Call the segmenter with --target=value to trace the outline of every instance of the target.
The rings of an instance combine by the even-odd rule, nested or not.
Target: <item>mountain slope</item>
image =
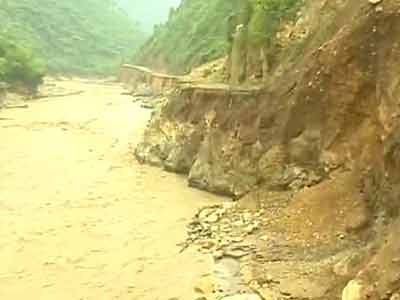
[[[135,63],[146,65],[157,69],[163,71],[178,73],[184,73],[189,71],[193,67],[225,55],[229,47],[229,43],[227,37],[227,27],[229,16],[239,11],[240,4],[240,0],[233,0],[229,1],[223,0],[192,0],[188,1],[184,1],[176,10],[172,10],[169,19],[167,23],[156,28],[154,34],[138,52],[135,58]]]
[[[83,1],[75,0],[64,1],[46,0],[20,0],[16,1],[0,0],[0,19],[1,35],[6,36],[11,36],[22,44],[31,46],[37,54],[47,61],[49,71],[60,73],[97,74],[111,72],[119,65],[124,57],[131,56],[133,51],[143,39],[143,35],[139,32],[129,17],[120,10],[112,0],[105,1],[99,0],[87,0]]]
[[[146,32],[150,32],[153,30],[153,26],[162,22],[165,22],[168,18],[168,14],[171,7],[175,7],[182,1],[178,0],[117,0],[116,2],[123,8],[132,19],[139,22],[141,26]]]
[[[265,299],[290,299],[394,300],[400,298],[400,245],[398,237],[400,230],[400,82],[398,71],[400,64],[400,24],[398,0],[372,1],[332,0],[253,0],[249,18],[241,18],[234,28],[231,54],[227,64],[232,85],[185,84],[155,113],[135,153],[139,161],[161,166],[167,170],[187,174],[191,186],[240,199],[237,211],[226,211],[225,207],[207,214],[218,216],[211,226],[216,232],[202,231],[201,217],[196,216],[188,235],[190,243],[198,238],[214,246],[210,252],[219,251],[226,253],[235,247],[226,242],[227,224],[236,224],[232,232],[237,232],[236,220],[257,220],[253,237],[245,239],[257,241],[243,260],[243,279]],[[249,81],[258,84],[253,86],[240,85]]]

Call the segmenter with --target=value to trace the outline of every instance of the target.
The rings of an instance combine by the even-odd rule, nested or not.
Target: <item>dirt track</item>
[[[82,94],[68,97],[48,98],[29,103],[29,108],[0,110],[0,299],[75,300],[85,299],[108,300],[115,299],[168,300],[174,297],[185,300],[192,297],[193,280],[210,269],[211,261],[189,249],[181,255],[176,244],[184,240],[186,223],[200,206],[217,202],[218,198],[187,187],[183,178],[137,163],[132,156],[132,148],[140,137],[150,113],[132,102],[130,96],[123,96],[121,86],[79,81],[58,82],[67,90],[85,90]]]

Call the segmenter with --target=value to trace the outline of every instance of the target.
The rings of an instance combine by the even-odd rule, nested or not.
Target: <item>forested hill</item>
[[[144,39],[143,35],[133,21],[115,4],[114,0],[24,0],[0,0],[0,36],[7,39],[18,41],[18,44],[31,49],[35,54],[46,62],[49,71],[55,73],[68,73],[89,75],[94,74],[105,74],[115,71],[123,59],[129,58]]]
[[[230,46],[227,38],[227,23],[229,16],[236,13],[239,9],[240,0],[186,0],[176,9],[171,10],[169,20],[164,24],[156,28],[153,35],[140,50],[135,57],[135,63],[146,65],[162,71],[166,71],[176,73],[183,73],[188,71],[193,67],[222,56],[227,53],[227,48]]]
[[[177,7],[182,0],[115,0],[126,12],[132,19],[139,22],[142,29],[146,32],[152,32],[154,24],[158,24],[163,23],[168,19],[168,15],[171,7]]]

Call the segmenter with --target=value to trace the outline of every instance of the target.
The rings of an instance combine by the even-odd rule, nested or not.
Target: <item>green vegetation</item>
[[[33,92],[35,91],[37,87],[42,81],[45,71],[44,65],[36,58],[33,55],[30,49],[18,46],[9,40],[11,39],[0,36],[0,81],[9,83],[13,86],[22,86]]]
[[[282,21],[294,19],[298,10],[304,1],[302,0],[185,0],[178,9],[172,11],[169,20],[166,24],[156,27],[153,36],[138,52],[135,58],[136,63],[175,73],[187,73],[191,68],[228,54],[232,48],[233,36],[237,26],[241,24],[245,27],[246,39],[244,44],[253,47],[270,47]]]
[[[135,49],[144,39],[136,24],[116,6],[113,0],[23,0],[0,0],[0,36],[14,36],[20,45],[29,48],[46,62],[49,72],[56,73],[66,73],[84,75],[108,74],[116,70],[119,64],[125,59],[132,56]]]
[[[153,35],[147,42],[138,52],[135,58],[136,63],[141,64],[175,73],[184,73],[188,71],[193,67],[225,55],[230,46],[227,37],[226,39],[228,21],[229,17],[239,11],[241,0],[190,0],[182,3],[180,7],[171,11],[169,20],[166,24],[156,27]]]
[[[258,45],[269,45],[279,28],[282,21],[292,19],[294,18],[303,0],[250,0],[252,12],[252,16],[248,26],[249,38],[249,42]]]
[[[151,33],[155,24],[159,24],[165,22],[168,18],[169,10],[173,7],[177,7],[182,0],[115,0],[127,13],[132,19],[140,23],[142,29],[146,32]]]

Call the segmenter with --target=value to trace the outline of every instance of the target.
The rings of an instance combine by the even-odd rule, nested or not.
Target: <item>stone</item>
[[[212,223],[216,223],[219,219],[218,215],[215,213],[213,213],[211,214],[204,219],[205,222]]]
[[[211,240],[205,240],[207,241],[203,241],[200,243],[202,248],[208,250],[214,247],[215,246],[215,242]]]
[[[199,213],[198,214],[199,219],[204,220],[209,217],[209,216],[215,212],[215,209],[212,207],[207,207],[202,209],[201,209]]]
[[[212,276],[208,275],[201,277],[195,285],[194,290],[197,293],[204,295],[209,295],[213,293],[215,289],[215,285]]]
[[[245,294],[241,294],[225,297],[220,300],[262,300],[262,299],[259,295],[252,293],[251,294],[247,293]]]
[[[362,300],[363,298],[363,291],[364,287],[363,283],[359,280],[351,280],[347,285],[343,291],[342,296],[342,300]]]
[[[220,250],[213,252],[213,258],[216,260],[222,259],[224,255],[224,252]]]
[[[137,86],[133,95],[135,97],[149,97],[153,96],[153,92],[151,88],[151,87],[146,84],[141,84]]]
[[[268,288],[263,288],[259,290],[260,294],[262,295],[263,299],[274,300],[281,300],[282,298],[282,296],[280,292],[279,291]]]
[[[394,264],[400,263],[400,257],[396,257],[392,259],[392,263],[396,263]]]
[[[260,159],[258,163],[258,169],[260,174],[262,178],[268,186],[268,187],[273,188],[282,186],[284,184],[282,176],[284,163],[284,152],[282,146],[274,146],[263,155]]]
[[[240,243],[243,242],[244,238],[242,237],[234,237],[233,239],[232,237],[232,242]]]
[[[225,251],[225,256],[231,257],[234,258],[241,258],[249,254],[247,253],[249,252],[239,249],[235,249],[233,250],[229,250]]]
[[[400,294],[399,293],[395,293],[391,296],[390,300],[400,300]]]
[[[361,256],[356,253],[347,256],[334,265],[333,270],[334,273],[339,276],[343,277],[347,277],[352,275],[352,272],[354,272],[356,267],[361,261],[362,260]]]
[[[382,0],[368,0],[369,3],[373,5],[376,5],[382,2]]]
[[[270,288],[279,291],[280,294],[290,297],[292,299],[325,299],[327,293],[329,289],[329,285],[325,285],[325,280],[321,278],[313,278],[309,275],[298,274],[297,271],[292,271],[288,276],[284,277],[278,274],[273,273],[269,274],[267,280],[269,280],[270,284],[267,283],[267,287],[263,286],[263,290],[266,291]],[[285,270],[286,271],[290,271],[290,267]],[[282,266],[283,271],[284,270],[285,266]]]

